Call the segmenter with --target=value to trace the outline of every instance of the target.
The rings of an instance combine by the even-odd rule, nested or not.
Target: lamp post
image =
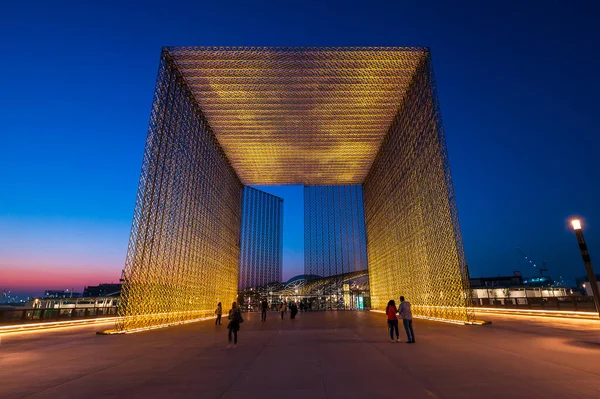
[[[583,234],[580,220],[574,219],[571,223],[576,235],[582,257],[586,270],[591,288],[593,294],[596,311],[600,314],[600,292],[594,272],[590,256],[587,247]]]

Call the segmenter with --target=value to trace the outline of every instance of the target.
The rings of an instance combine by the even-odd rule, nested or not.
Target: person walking
[[[285,302],[282,302],[280,309],[281,313],[281,317],[282,321],[284,319],[284,315],[286,312],[287,307]]]
[[[219,302],[215,311],[216,317],[215,325],[221,325],[222,310],[222,306],[221,302]]]
[[[411,306],[410,302],[406,301],[405,300],[404,296],[401,296],[400,299],[401,302],[399,312],[402,318],[404,327],[407,335],[408,340],[407,343],[415,343],[414,330],[413,332],[412,319]]]
[[[390,336],[390,340],[393,344],[394,340],[394,330],[396,335],[396,339],[395,342],[399,342],[399,338],[398,319],[396,315],[398,311],[395,304],[395,300],[390,300],[386,308],[387,322],[389,330]]]
[[[227,327],[228,329],[228,344],[227,348],[236,348],[238,337],[238,332],[240,328],[240,325],[243,321],[240,308],[238,307],[236,302],[232,302],[232,307],[229,311],[228,318],[230,320]],[[232,343],[232,334],[233,336],[233,346]]]
[[[290,305],[291,315],[291,319],[295,319],[295,315],[296,316],[298,312],[298,308],[295,302],[292,302],[291,307]]]
[[[266,321],[268,307],[268,303],[266,299],[263,299],[261,306],[261,319],[262,321]]]

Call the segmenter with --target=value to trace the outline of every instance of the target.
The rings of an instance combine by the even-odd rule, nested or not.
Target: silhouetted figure
[[[215,311],[216,317],[215,325],[221,325],[222,310],[222,306],[221,302],[219,302]]]
[[[294,319],[296,315],[298,312],[298,308],[295,302],[293,302],[290,307],[291,315],[291,319]]]
[[[400,305],[399,312],[402,318],[404,327],[407,335],[407,339],[408,339],[407,343],[415,343],[415,338],[412,323],[412,319],[411,306],[410,302],[406,301],[403,295],[400,298],[401,303]]]
[[[240,308],[238,307],[236,302],[232,302],[232,307],[229,311],[228,318],[230,320],[228,326],[227,325],[228,331],[228,348],[235,348],[237,344],[238,332],[240,328],[240,325],[243,321]],[[231,343],[232,339],[233,334],[233,347]]]
[[[393,344],[394,340],[394,330],[396,334],[396,342],[399,342],[399,337],[398,320],[396,314],[398,311],[395,304],[395,300],[390,300],[386,308],[387,322],[390,334],[390,339]]]
[[[285,302],[282,302],[280,309],[281,313],[281,318],[283,321],[284,317],[285,312],[286,314],[287,307]]]
[[[266,321],[268,307],[268,303],[266,299],[263,299],[261,306],[261,319],[262,321]]]

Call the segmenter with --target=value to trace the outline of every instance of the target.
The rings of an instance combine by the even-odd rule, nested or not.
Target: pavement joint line
[[[265,349],[271,342],[274,338],[276,334],[272,334],[270,339],[268,340],[266,344],[262,346],[262,347],[256,356],[254,356],[252,360],[248,365],[249,366],[250,366],[256,362],[256,361],[265,350]],[[223,398],[224,395],[231,390],[232,386],[234,385],[237,380],[237,378],[233,378],[231,383],[227,386],[219,396],[219,398]],[[242,368],[236,375],[236,377],[241,377],[241,376],[245,370],[245,369]],[[230,349],[227,349],[230,351],[234,348]]]
[[[108,369],[113,368],[116,364],[111,364],[101,368],[91,373],[87,373],[75,378],[67,380],[51,386],[42,389],[38,391],[21,396],[21,399],[25,399],[25,398],[40,394],[44,392],[61,386],[67,384],[72,383],[72,382],[101,372]],[[140,355],[131,358],[127,358],[126,362],[140,358],[146,355]]]
[[[426,386],[423,382],[424,379],[418,376],[408,368],[406,368],[398,362],[393,362],[386,356],[387,352],[379,348],[374,342],[370,341],[362,340],[370,346],[376,351],[380,353],[386,360],[393,367],[403,372],[409,373],[416,380],[418,380],[424,390],[427,391]],[[385,314],[385,312],[381,311],[376,312],[379,313]],[[434,393],[436,399],[440,396]],[[400,342],[397,342],[392,345],[398,344]],[[354,333],[356,335],[361,338],[358,334]],[[400,333],[400,327],[399,330]]]
[[[463,329],[415,320],[422,342],[415,347],[389,344],[389,335],[384,332],[384,314],[363,312],[355,317],[344,314],[321,314],[301,314],[299,329],[288,323],[268,323],[266,330],[258,321],[248,320],[248,332],[255,335],[246,337],[246,328],[239,353],[224,353],[226,330],[213,327],[211,323],[198,323],[148,334],[124,336],[111,339],[96,338],[94,327],[88,327],[66,334],[56,330],[47,343],[40,346],[37,337],[15,340],[12,355],[24,352],[22,366],[35,373],[44,369],[38,358],[28,353],[58,357],[68,368],[54,378],[41,372],[39,376],[41,383],[32,385],[8,384],[15,398],[51,396],[74,397],[80,392],[91,399],[112,396],[126,397],[139,393],[163,397],[185,393],[192,397],[221,398],[241,394],[248,397],[285,396],[287,392],[298,397],[323,396],[330,398],[348,394],[360,394],[367,397],[392,393],[393,387],[379,384],[390,376],[397,376],[399,370],[407,369],[399,381],[411,388],[408,397],[479,397],[475,391],[467,394],[472,383],[477,391],[481,388],[465,370],[472,370],[472,362],[478,362],[482,382],[492,385],[498,381],[497,375],[505,378],[508,396],[524,392],[520,382],[525,383],[526,390],[543,392],[545,397],[566,397],[579,391],[579,397],[596,398],[599,385],[600,368],[595,360],[599,348],[581,347],[580,342],[597,341],[600,324],[582,320],[561,322],[556,318],[527,318],[497,314],[488,316],[495,326],[484,329]],[[272,361],[281,371],[289,361],[298,361],[307,358],[311,367],[307,375],[313,383],[314,391],[303,391],[296,385],[261,386],[253,377],[261,375],[261,367]],[[352,385],[350,389],[343,388],[335,373],[324,372],[323,365],[337,366],[332,356],[353,350],[346,344],[352,344],[357,336],[363,339],[352,355],[342,358],[350,362],[364,362],[364,366],[385,372],[377,380],[370,378]],[[102,371],[49,390],[44,389],[64,381],[63,376],[77,377],[79,366],[71,363],[73,351],[65,351],[62,343],[65,337],[87,354],[102,353],[101,362],[87,372],[108,364],[123,365],[112,371]],[[120,392],[97,381],[109,381],[126,369],[133,371],[138,367],[140,373],[152,373],[158,381],[149,385],[139,373],[131,382],[128,376],[117,383],[123,388]],[[205,383],[224,376],[227,369],[235,374],[204,392]],[[279,353],[296,340],[296,332],[301,344],[282,357]],[[348,370],[351,378],[364,378],[364,372],[353,367]],[[156,355],[130,360],[142,351],[153,350]],[[9,369],[0,374],[0,379],[19,373]],[[205,379],[196,381],[197,373],[212,373]],[[179,380],[190,385],[173,391]],[[173,350],[164,349],[164,345],[175,340]],[[466,360],[454,367],[458,354]],[[87,351],[95,342],[101,343],[100,348]],[[580,323],[590,324],[585,328],[571,328]],[[241,369],[243,381],[234,375]],[[337,337],[341,345],[337,345],[331,337]],[[336,336],[335,329],[344,335]],[[237,383],[229,378],[238,378]]]
[[[487,345],[497,350],[511,355],[519,358],[528,360],[534,362],[546,364],[551,363],[549,360],[538,358],[531,358],[526,356],[521,352],[512,348],[508,349],[497,345],[470,340],[470,345],[486,346]],[[579,372],[591,375],[597,377],[599,374],[573,366],[570,366],[574,369],[578,370]],[[552,363],[554,366],[566,369],[568,368],[567,366],[559,363]]]
[[[60,386],[82,378],[96,374],[108,369],[115,367],[115,364],[111,364],[108,366],[94,371],[94,372],[83,375],[74,379],[63,382],[43,389],[39,391],[22,396],[23,399],[28,397],[42,393],[50,389],[56,388]],[[144,353],[140,355],[128,358],[118,365],[125,363],[137,360],[137,359],[142,358],[149,355]],[[133,389],[136,388],[146,383],[152,377],[148,377],[147,379],[131,388]],[[175,341],[169,345],[168,345],[161,349],[174,346],[178,342]],[[191,340],[193,338],[189,338],[185,341]],[[174,368],[178,366],[173,366]]]

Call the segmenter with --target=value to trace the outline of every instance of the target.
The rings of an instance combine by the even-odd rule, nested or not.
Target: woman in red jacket
[[[389,329],[390,335],[390,339],[393,344],[394,340],[394,332],[395,330],[396,338],[395,342],[399,342],[399,337],[398,320],[396,314],[399,311],[396,307],[394,300],[390,300],[386,308],[387,321]]]

